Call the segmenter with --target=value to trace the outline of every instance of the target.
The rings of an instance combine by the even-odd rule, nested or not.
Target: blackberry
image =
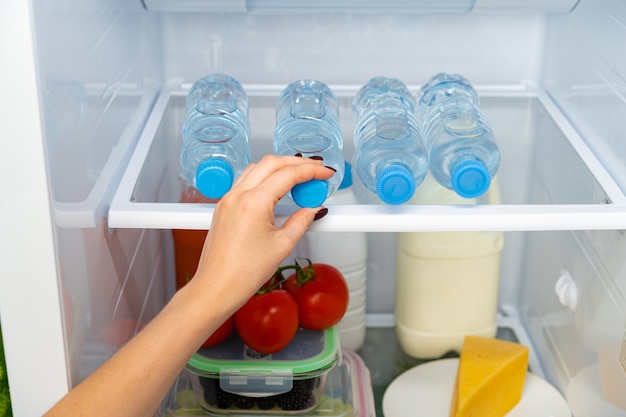
[[[307,380],[293,380],[293,388],[289,392],[279,395],[277,399],[277,405],[285,411],[290,411],[303,410],[312,407],[315,403],[315,399],[310,386],[310,382]]]
[[[253,398],[239,395],[235,395],[235,400],[234,402],[236,407],[240,409],[251,409],[255,404],[255,399]]]
[[[214,389],[217,384],[218,386],[218,380],[211,378],[198,377],[199,382],[200,384],[205,390],[210,389]]]
[[[206,387],[204,391],[204,397],[207,404],[214,406],[221,409],[227,409],[234,403],[236,395],[225,391],[220,388],[217,383],[213,388]]]
[[[217,407],[221,409],[226,409],[230,407],[233,403],[235,399],[235,395],[219,389],[219,390],[215,391],[217,392]]]
[[[310,393],[312,387],[311,379],[306,379],[302,380],[294,380],[292,389],[288,392],[291,393],[295,395],[301,395],[303,394]]]
[[[256,403],[258,408],[262,410],[268,410],[273,408],[276,404],[277,400],[277,395],[272,395],[274,396],[263,397],[257,398]]]
[[[280,396],[277,401],[277,405],[282,409],[286,411],[295,411],[304,410],[313,406],[315,402],[315,399],[311,393],[307,393],[309,394],[297,396],[286,394]]]
[[[302,380],[307,387],[311,390],[312,390],[319,386],[320,380],[319,376],[314,378],[311,378],[303,380]]]
[[[203,388],[204,396],[206,403],[213,406],[217,406],[217,391],[219,388],[218,381],[214,379],[208,378],[199,378],[200,384]]]
[[[217,391],[214,389],[205,389],[204,392],[204,398],[207,404],[211,405],[212,406],[216,406],[217,404]]]

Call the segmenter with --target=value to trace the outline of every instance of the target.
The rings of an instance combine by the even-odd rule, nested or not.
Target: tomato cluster
[[[250,348],[260,353],[267,354],[278,352],[287,346],[300,328],[311,330],[322,330],[332,327],[340,321],[346,312],[349,300],[349,290],[346,282],[340,271],[328,264],[314,263],[307,259],[308,265],[304,267],[297,264],[279,267],[275,273],[234,315],[234,326],[243,342]],[[294,270],[286,279],[283,275],[283,271]],[[232,325],[230,329],[220,342],[227,338],[232,331]]]

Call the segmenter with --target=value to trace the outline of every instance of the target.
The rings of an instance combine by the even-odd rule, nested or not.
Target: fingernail
[[[325,168],[326,168],[333,171],[333,172],[337,172],[338,171],[334,168],[330,166],[325,166]]]
[[[312,155],[314,156],[310,156],[309,159],[322,161],[323,159],[323,157],[318,155]]]
[[[316,221],[322,218],[328,214],[328,208],[326,208],[324,207],[317,211],[315,215],[313,220]]]
[[[298,157],[302,157],[303,155],[299,152],[294,155],[294,156]]]

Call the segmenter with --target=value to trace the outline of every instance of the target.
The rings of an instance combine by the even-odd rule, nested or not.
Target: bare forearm
[[[141,416],[152,416],[170,387],[189,359],[213,331],[249,299],[270,276],[281,261],[292,252],[295,245],[316,217],[316,209],[299,209],[279,228],[274,223],[274,209],[277,202],[296,184],[314,179],[329,179],[335,171],[322,166],[319,160],[268,155],[258,163],[250,164],[235,182],[230,192],[225,195],[217,205],[196,274],[192,280],[178,292],[158,316],[114,356],[63,398],[46,416],[132,417]]]
[[[204,309],[193,300],[190,293],[181,290],[151,323],[101,367],[76,387],[49,412],[45,417],[62,416],[140,416],[152,416],[173,383],[189,359],[208,336],[227,316],[228,312],[220,312],[218,300],[206,300],[213,307]],[[204,327],[203,323],[214,323],[208,328]]]

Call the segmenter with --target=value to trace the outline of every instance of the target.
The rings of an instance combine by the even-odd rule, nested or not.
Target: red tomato
[[[298,327],[298,306],[292,296],[284,290],[275,289],[265,293],[262,288],[259,293],[255,294],[235,313],[235,325],[240,337],[247,346],[260,353],[269,354],[280,351],[288,345],[296,334]]]
[[[202,348],[206,348],[218,345],[228,338],[234,329],[235,325],[234,315],[228,318],[201,346]]]
[[[300,327],[311,330],[324,330],[338,323],[343,317],[347,309],[349,298],[349,289],[345,280],[340,271],[331,265],[318,263],[309,263],[308,267],[302,268],[296,264],[296,272],[289,276],[283,283],[282,287],[295,298],[299,308]]]

